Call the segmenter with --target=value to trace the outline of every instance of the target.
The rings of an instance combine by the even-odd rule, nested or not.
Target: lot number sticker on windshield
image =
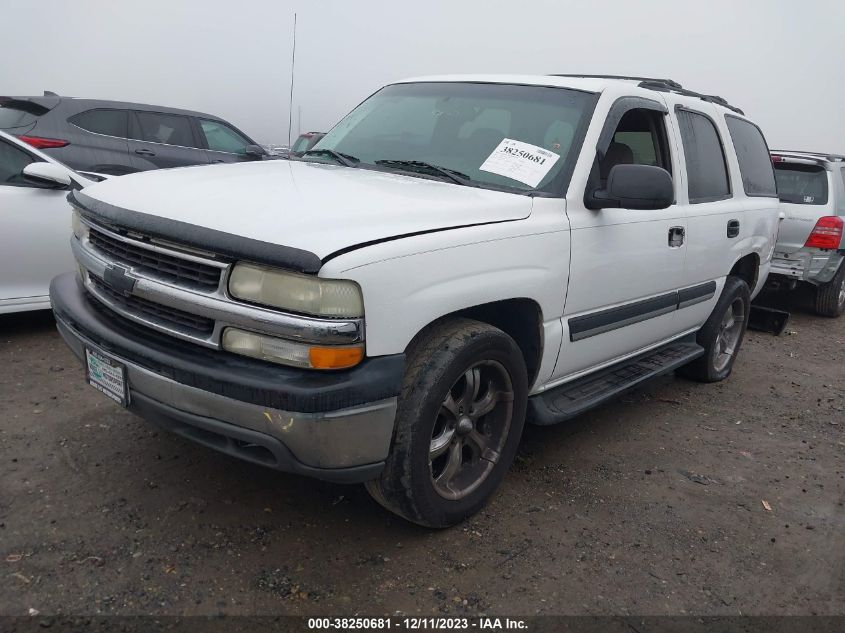
[[[535,188],[548,173],[560,157],[559,155],[540,147],[512,139],[504,138],[478,169],[510,178]]]

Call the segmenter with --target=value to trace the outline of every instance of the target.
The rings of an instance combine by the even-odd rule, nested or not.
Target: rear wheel
[[[815,312],[821,316],[830,317],[837,317],[845,313],[845,261],[840,266],[838,272],[831,281],[818,287],[816,291],[815,306]]]
[[[731,372],[742,342],[747,327],[750,308],[750,292],[747,283],[742,279],[728,276],[722,294],[713,311],[697,335],[697,341],[705,350],[705,354],[677,371],[682,375],[703,382],[716,382],[725,379]]]
[[[392,447],[381,477],[365,484],[372,497],[388,509],[416,523],[430,527],[448,527],[477,512],[494,493],[513,461],[524,423],[527,400],[527,374],[521,352],[511,337],[490,325],[466,319],[454,319],[435,327],[412,344],[408,352],[408,364],[399,403]]]

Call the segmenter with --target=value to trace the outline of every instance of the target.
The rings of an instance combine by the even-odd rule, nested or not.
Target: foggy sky
[[[116,2],[109,0],[0,0],[0,95],[28,95],[50,90],[66,95],[132,101],[200,110],[226,118],[262,143],[287,142],[293,12],[298,15],[293,131],[324,130],[381,85],[408,76],[447,73],[546,73],[584,72],[669,77],[694,90],[722,95],[762,126],[771,147],[845,153],[845,62],[841,52],[845,10],[844,0],[716,0],[712,1],[656,0],[627,1],[459,0],[329,0],[295,1],[145,0],[141,2]]]

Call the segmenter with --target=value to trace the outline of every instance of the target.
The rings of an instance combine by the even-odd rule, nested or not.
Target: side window
[[[26,186],[27,184],[22,175],[22,171],[25,166],[35,161],[35,158],[26,152],[4,141],[0,140],[0,186]]]
[[[689,186],[688,191],[690,203],[698,203],[723,199],[730,197],[731,193],[723,147],[715,125],[706,115],[679,108],[677,115],[686,162],[686,168]]]
[[[777,197],[777,192],[773,167],[768,147],[762,134],[758,127],[750,122],[727,114],[726,121],[737,156],[745,194],[751,196]]]
[[[130,138],[144,141],[188,147],[196,147],[193,135],[190,118],[183,116],[152,112],[136,111],[134,120],[130,126]]]
[[[665,126],[664,115],[656,111],[645,109],[631,109],[622,116],[603,159],[599,165],[599,170],[602,188],[604,186],[611,170],[615,165],[628,164],[659,166],[670,172],[672,171]]]
[[[220,122],[208,120],[199,120],[202,132],[209,150],[232,153],[244,154],[246,146],[252,143],[240,134],[228,126]]]
[[[840,173],[842,177],[843,182],[843,186],[845,186],[845,168],[841,168]]]
[[[97,109],[80,113],[68,119],[70,122],[83,129],[90,132],[123,138],[126,138],[128,133],[128,113],[124,110],[117,110]]]

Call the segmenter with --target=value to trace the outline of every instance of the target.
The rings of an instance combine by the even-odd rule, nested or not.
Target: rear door
[[[776,250],[780,254],[791,254],[803,248],[818,219],[823,216],[835,215],[833,193],[835,189],[832,182],[833,174],[825,168],[824,163],[820,160],[779,155],[775,154],[772,158],[775,170],[778,192],[785,217],[781,225]]]
[[[246,146],[253,144],[251,140],[228,124],[215,120],[196,118],[201,142],[205,149],[209,163],[228,163],[254,160],[256,158],[245,153]]]
[[[54,276],[63,272],[74,270],[75,266],[70,247],[71,225],[71,211],[65,200],[68,191],[38,187],[26,181],[22,174],[23,168],[30,163],[39,161],[37,157],[4,139],[0,139],[0,234],[3,246],[0,250],[0,312],[8,305],[18,303],[34,303],[47,300],[49,283]]]
[[[129,148],[137,169],[144,170],[202,164],[208,164],[208,157],[201,144],[191,117],[183,115],[148,111],[132,111],[130,115],[129,128]]]
[[[129,111],[120,109],[106,108],[94,108],[74,115],[68,118],[69,128],[67,136],[70,144],[53,152],[54,157],[75,169],[115,175],[121,175],[135,171],[134,162],[129,149],[128,133]]]

